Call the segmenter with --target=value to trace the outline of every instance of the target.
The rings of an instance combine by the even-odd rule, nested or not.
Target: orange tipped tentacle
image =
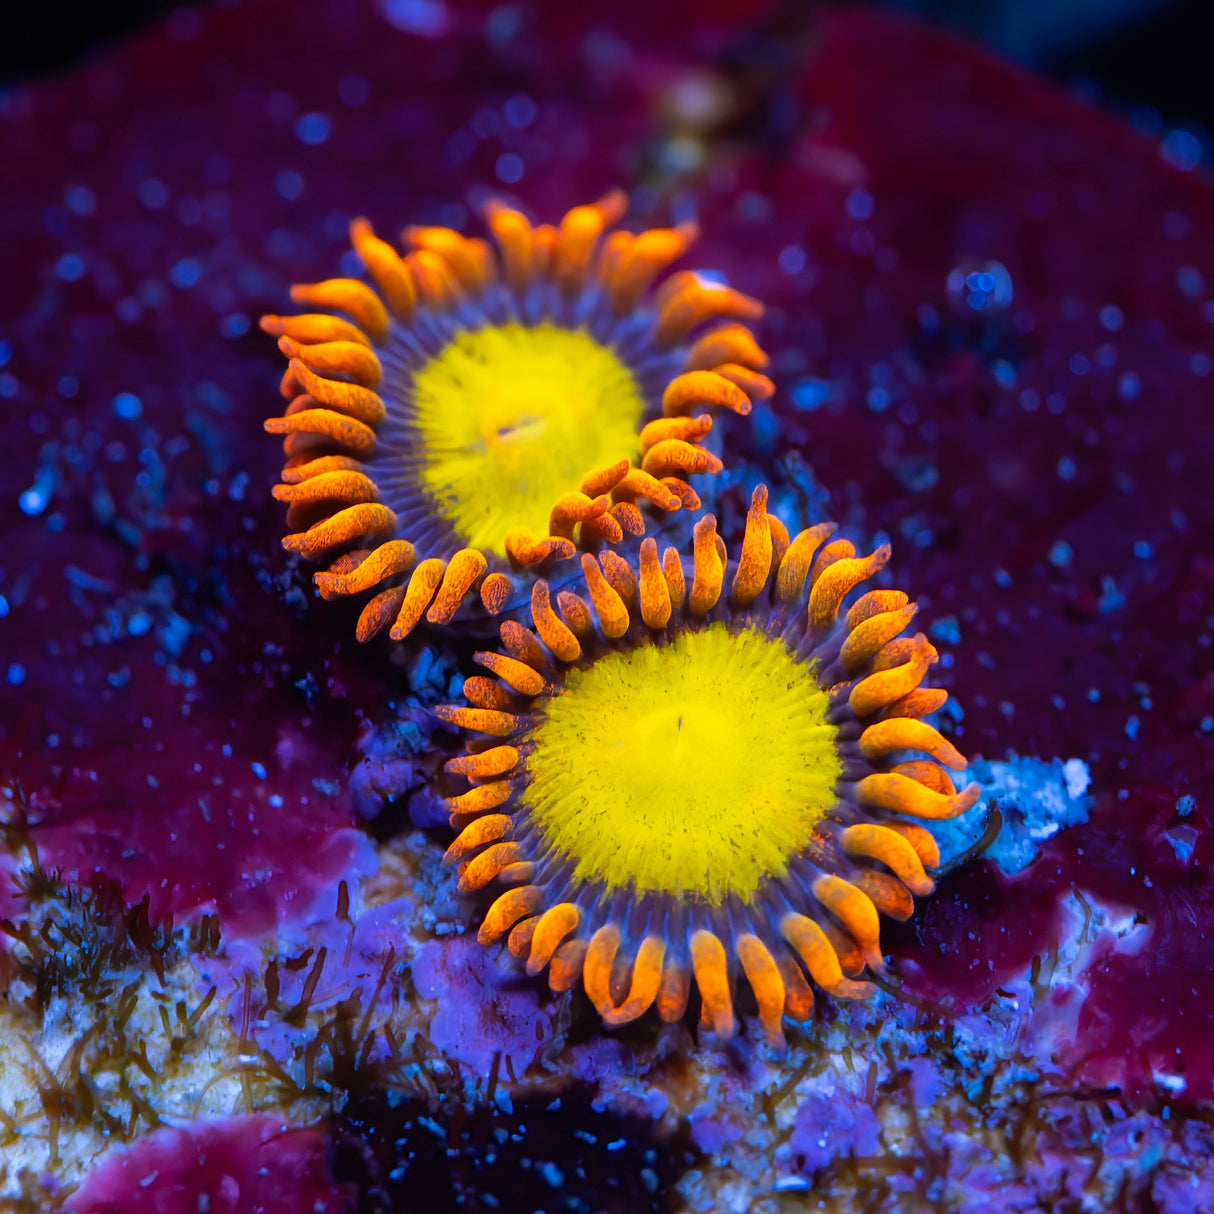
[[[427,621],[434,624],[448,624],[487,569],[487,561],[480,549],[464,548],[455,552],[448,562],[442,581],[427,612]]]
[[[648,423],[642,428],[639,437],[639,446],[642,456],[659,443],[668,439],[679,440],[697,445],[712,428],[712,417],[706,413],[692,417],[662,417]]]
[[[638,584],[637,577],[630,563],[616,552],[608,550],[600,554],[599,559],[605,578],[625,603],[630,605],[634,604]]]
[[[876,870],[865,870],[853,876],[852,881],[857,890],[870,901],[877,911],[900,922],[908,921],[914,912],[914,901],[911,892],[903,882],[891,874]]]
[[[725,949],[720,939],[712,931],[696,930],[690,938],[690,951],[695,980],[701,996],[704,1017],[718,1036],[731,1037],[736,1029]]]
[[[330,455],[288,462],[280,474],[282,482],[286,484],[297,484],[312,477],[331,471],[347,471],[364,472],[365,465],[352,457],[341,455]]]
[[[420,621],[441,583],[445,572],[445,563],[439,558],[431,558],[421,562],[412,572],[401,607],[390,631],[391,640],[398,641],[410,634]]]
[[[263,332],[276,337],[285,336],[302,345],[310,345],[337,342],[351,342],[369,346],[371,341],[363,331],[351,323],[326,314],[302,314],[291,316],[267,314],[260,317],[259,326]]]
[[[491,709],[513,712],[519,708],[518,698],[498,682],[481,676],[470,676],[465,679],[463,685],[463,697],[472,705],[478,708]]]
[[[784,1012],[786,994],[785,983],[775,960],[765,944],[757,936],[745,932],[737,938],[736,949],[742,968],[755,996],[761,1022],[770,1043],[777,1048],[785,1043],[781,1023]]]
[[[863,998],[874,990],[872,984],[855,982],[844,977],[838,955],[821,926],[809,917],[790,912],[783,917],[780,924],[781,934],[801,958],[815,983],[829,993],[850,997]]]
[[[457,885],[458,893],[469,893],[482,889],[511,866],[524,862],[524,852],[517,843],[511,841],[494,844],[462,864]]]
[[[769,364],[769,358],[758,345],[752,332],[743,325],[734,323],[721,326],[704,334],[691,347],[685,365],[685,370],[708,370],[718,367],[722,364],[737,365],[754,370],[761,370]]]
[[[727,409],[745,417],[751,412],[751,400],[743,390],[734,383],[714,371],[705,371],[687,371],[671,380],[663,394],[663,415],[668,418],[685,415],[696,406],[718,407]]]
[[[355,636],[359,643],[365,644],[372,640],[388,627],[395,618],[403,601],[406,589],[403,585],[388,588],[374,595],[367,603],[360,614],[355,627]],[[322,597],[326,597],[322,589]]]
[[[613,965],[620,943],[620,931],[614,924],[607,924],[597,929],[591,937],[584,959],[582,976],[585,993],[601,1016],[606,1016],[616,1009],[610,991],[610,983]]]
[[[500,572],[493,572],[486,575],[481,584],[480,592],[482,604],[489,615],[498,615],[505,607],[513,590],[513,585],[508,575]]]
[[[822,571],[812,585],[809,600],[809,619],[811,627],[821,633],[833,627],[844,598],[857,585],[887,565],[891,552],[890,546],[886,543],[868,557],[844,559],[835,562]]]
[[[291,358],[289,369],[306,393],[321,405],[353,418],[372,428],[378,428],[386,415],[386,409],[381,397],[369,388],[356,384],[326,378],[314,372],[299,358]]]
[[[449,865],[456,863],[481,847],[509,839],[513,828],[513,822],[510,816],[505,814],[487,814],[473,820],[466,825],[444,854],[443,863]]]
[[[647,627],[655,630],[665,628],[671,617],[673,606],[669,586],[658,559],[656,541],[650,537],[642,541],[639,552],[639,589],[641,616]]]
[[[693,614],[706,615],[719,601],[723,583],[724,565],[717,550],[716,516],[708,514],[697,521],[693,530],[693,552],[694,574],[688,607]]]
[[[361,330],[365,332],[374,343],[379,344],[386,338],[390,324],[388,314],[382,300],[365,284],[355,279],[339,278],[312,284],[296,284],[289,289],[292,302],[343,311],[351,316]]]
[[[374,550],[348,572],[337,573],[332,569],[315,573],[314,582],[322,598],[328,599],[358,594],[371,589],[387,579],[407,572],[413,565],[415,558],[414,546],[406,540],[390,540]]]
[[[940,863],[939,845],[934,836],[926,828],[914,823],[890,822],[885,824],[885,828],[898,834],[909,843],[925,867],[936,868]]]
[[[905,836],[887,826],[870,823],[862,823],[845,828],[840,837],[840,845],[848,855],[868,857],[884,864],[916,895],[925,896],[931,893],[934,886],[932,879],[925,874],[922,859]]]
[[[766,485],[760,484],[754,489],[748,514],[742,547],[732,586],[732,593],[735,604],[740,608],[746,608],[759,595],[766,585],[771,571],[772,559],[772,535],[767,512],[768,491]]]
[[[524,960],[529,954],[533,935],[538,922],[538,916],[532,916],[521,920],[512,928],[507,938],[507,947],[512,956],[519,960]]]
[[[918,610],[918,604],[910,603],[896,610],[870,616],[852,628],[840,651],[839,662],[845,674],[854,675],[873,659],[888,642],[901,634],[913,619]]]
[[[363,540],[387,540],[395,531],[397,523],[395,513],[379,503],[363,503],[348,507],[317,523],[304,532],[287,535],[282,540],[283,549],[313,561],[336,547],[350,548],[357,547]]]
[[[540,916],[531,939],[530,953],[526,967],[528,975],[535,976],[550,964],[554,954],[565,939],[579,928],[582,914],[574,904],[566,902],[550,907]]]
[[[640,233],[626,246],[621,248],[606,284],[611,305],[617,313],[622,314],[632,310],[660,272],[684,253],[699,233],[694,225],[682,225],[674,229],[650,229]]]
[[[549,656],[534,634],[517,621],[509,619],[501,624],[499,631],[504,648],[512,656],[537,670],[545,669],[549,663]]]
[[[584,554],[580,560],[584,579],[603,633],[608,639],[618,639],[626,633],[631,623],[627,607],[621,597],[607,581],[593,555]]]
[[[785,954],[777,958],[777,965],[785,986],[784,1016],[795,1022],[802,1023],[807,1021],[812,1017],[814,1005],[813,992],[806,979],[799,963],[791,955]]]
[[[521,759],[520,750],[511,746],[497,746],[477,753],[458,756],[447,761],[443,769],[452,774],[462,775],[474,779],[483,779],[510,773],[516,768]]]
[[[542,674],[529,665],[514,658],[496,653],[480,651],[473,654],[473,660],[488,669],[518,693],[534,697],[541,694],[545,688],[545,680]]]
[[[452,818],[474,814],[480,814],[496,808],[509,800],[512,790],[508,781],[496,781],[478,786],[458,796],[444,799],[444,804]]]
[[[460,298],[462,291],[459,281],[446,260],[426,248],[407,254],[405,264],[416,286],[418,298],[432,310],[440,310],[447,307]]]
[[[402,241],[415,250],[424,250],[444,261],[448,271],[458,282],[460,286],[471,292],[479,291],[484,285],[484,258],[472,241],[450,228],[438,226],[430,227],[411,225],[402,232]]]
[[[852,883],[832,874],[824,874],[814,882],[813,891],[816,898],[836,917],[857,943],[866,963],[874,970],[880,970],[884,964],[879,944],[879,918],[875,907],[870,899]]]
[[[751,369],[737,364],[725,363],[712,368],[713,372],[736,386],[752,402],[770,399],[775,394],[775,384],[769,377]]]
[[[624,458],[611,465],[593,470],[584,476],[579,488],[581,493],[590,498],[597,498],[612,491],[628,475],[630,468],[630,461]]]
[[[875,808],[885,809],[928,820],[941,820],[954,818],[965,812],[975,804],[981,795],[981,786],[975,782],[951,797],[934,791],[909,776],[891,772],[866,776],[856,784],[855,796],[860,804]]]
[[[509,737],[521,731],[526,725],[526,718],[502,711],[489,709],[469,708],[451,705],[439,705],[434,708],[435,715],[445,721],[468,730],[498,737]]]
[[[610,498],[604,495],[592,499],[582,492],[573,492],[562,495],[554,504],[550,515],[549,526],[550,535],[572,541],[576,524],[601,519],[610,507]]]
[[[614,502],[634,502],[640,499],[647,500],[662,510],[673,511],[680,509],[683,501],[668,485],[640,469],[632,469],[611,489],[611,495]]]
[[[582,975],[584,961],[590,942],[584,938],[575,938],[564,941],[555,951],[549,966],[549,987],[555,994],[569,990],[578,982]]]
[[[586,641],[594,637],[594,621],[589,605],[579,596],[568,591],[562,591],[557,594],[557,609],[561,618],[580,641]]]
[[[628,991],[622,1003],[603,1015],[604,1025],[614,1027],[636,1020],[652,1006],[658,996],[666,947],[664,939],[656,935],[651,935],[642,940],[632,966],[632,972]]]
[[[559,618],[551,606],[548,582],[542,579],[536,582],[532,590],[531,608],[534,625],[539,637],[558,659],[564,662],[574,662],[581,656],[581,646],[576,636]]]
[[[366,266],[367,270],[391,312],[400,320],[407,320],[412,316],[417,300],[417,292],[409,269],[391,245],[375,236],[372,226],[365,218],[355,218],[350,225],[350,240]]]
[[[685,965],[668,957],[663,966],[656,1003],[659,1018],[665,1023],[674,1023],[681,1019],[685,1012],[690,997],[691,983],[691,974]]]
[[[505,275],[512,288],[523,289],[532,279],[534,258],[532,226],[522,213],[492,201],[486,208],[487,221],[500,250]]]
[[[703,448],[678,439],[664,439],[651,447],[642,458],[642,470],[660,479],[675,473],[681,476],[697,473],[715,473],[720,471],[723,465],[717,457]]]
[[[330,503],[343,506],[379,500],[378,488],[372,480],[361,472],[333,471],[315,476],[296,484],[280,484],[273,487],[272,494],[275,500],[287,502],[297,506]]]
[[[374,453],[376,446],[375,431],[358,420],[330,409],[306,409],[288,416],[271,418],[262,423],[266,433],[290,436],[302,435],[332,442],[344,448],[355,457],[365,459]]]
[[[660,305],[655,332],[655,341],[660,345],[667,345],[679,340],[695,327],[712,318],[717,317],[748,321],[757,320],[763,313],[763,306],[759,301],[727,287],[700,282],[694,275],[680,281],[677,288],[667,295]]]
[[[871,762],[894,750],[911,750],[924,752],[953,770],[962,771],[968,766],[967,761],[954,746],[933,727],[919,720],[907,718],[894,718],[874,723],[865,730],[859,740],[862,753]]]
[[[838,529],[835,523],[821,523],[802,531],[793,539],[781,560],[776,579],[775,597],[778,602],[788,604],[798,599],[802,592],[818,549]]]
[[[869,590],[854,602],[847,615],[846,622],[849,630],[854,630],[873,617],[897,611],[907,606],[909,602],[908,596],[903,591],[884,589]]]
[[[683,606],[686,594],[686,588],[685,577],[682,560],[677,550],[672,547],[666,547],[662,555],[662,570],[669,591],[672,607],[677,609]]]
[[[521,919],[537,912],[543,901],[542,891],[536,886],[530,885],[507,890],[490,906],[478,931],[478,942],[484,945],[492,944],[501,938]]]
[[[920,684],[930,664],[937,660],[936,650],[920,632],[912,639],[909,657],[900,665],[879,669],[854,685],[849,695],[849,704],[856,716],[862,719],[878,711],[911,692]],[[890,649],[888,644],[882,653]]]
[[[558,536],[550,536],[537,540],[527,527],[517,525],[509,529],[504,538],[503,544],[508,557],[515,566],[522,567],[538,564],[550,558],[567,558],[573,555],[576,550],[573,540]]]
[[[591,204],[575,207],[566,213],[559,226],[554,252],[553,269],[554,276],[561,287],[570,291],[580,289],[583,285],[599,238],[607,224],[607,216],[600,205]]]
[[[919,687],[885,706],[878,715],[878,719],[890,719],[904,717],[920,719],[934,714],[947,702],[948,694],[944,689]]]

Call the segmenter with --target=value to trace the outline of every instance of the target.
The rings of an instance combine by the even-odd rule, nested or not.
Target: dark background
[[[895,0],[885,6],[912,12],[974,36],[1008,56],[1060,80],[1091,88],[1117,109],[1152,106],[1166,119],[1214,125],[1214,91],[1209,84],[1207,50],[1209,0]],[[0,42],[0,82],[7,83],[69,67],[93,50],[183,6],[170,0],[110,0],[103,4],[76,7],[69,19],[58,5],[22,3],[6,16],[5,36]],[[768,5],[755,0],[756,24],[778,23],[793,10],[803,10],[808,0],[776,0]],[[255,0],[217,0],[223,6]],[[449,7],[459,9],[461,0],[448,0]]]

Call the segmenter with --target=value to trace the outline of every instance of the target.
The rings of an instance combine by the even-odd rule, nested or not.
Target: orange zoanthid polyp
[[[408,227],[398,251],[359,219],[350,230],[370,282],[343,277],[294,287],[291,298],[311,311],[261,319],[289,362],[281,387],[288,407],[265,428],[283,437],[287,460],[274,496],[288,504],[286,549],[327,566],[314,577],[322,598],[365,596],[356,634],[364,641],[384,631],[400,640],[421,622],[448,624],[468,602],[492,614],[524,599],[532,582],[575,554],[645,532],[646,517],[700,506],[689,478],[718,471],[722,461],[705,446],[715,410],[744,415],[774,388],[762,371],[768,360],[746,325],[761,315],[761,304],[735,290],[687,271],[662,277],[697,236],[694,224],[632,233],[618,228],[627,200],[619,191],[566,213],[557,226],[532,224],[521,212],[494,202],[485,209],[490,239],[468,237],[444,227]]]
[[[580,981],[607,1025],[623,1024],[654,1008],[667,1021],[681,1018],[695,984],[705,1026],[725,1036],[735,1028],[734,997],[740,970],[770,1040],[782,1040],[782,1021],[811,1015],[814,986],[837,996],[860,997],[872,990],[861,974],[882,969],[879,917],[909,918],[915,897],[931,893],[939,853],[922,820],[955,817],[973,807],[979,785],[956,788],[948,772],[964,770],[965,758],[926,720],[947,696],[922,684],[937,654],[923,634],[903,637],[917,609],[900,590],[860,588],[889,560],[888,546],[862,557],[826,523],[790,536],[756,488],[740,550],[730,557],[707,514],[696,524],[689,556],[645,538],[632,561],[613,551],[582,558],[585,596],[534,585],[530,629],[514,621],[501,626],[502,652],[476,656],[498,679],[467,680],[468,706],[443,706],[438,715],[468,731],[466,751],[447,766],[472,786],[449,802],[457,835],[447,859],[459,863],[462,891],[501,886],[478,930],[484,944],[504,939],[533,975],[545,970],[555,991]]]

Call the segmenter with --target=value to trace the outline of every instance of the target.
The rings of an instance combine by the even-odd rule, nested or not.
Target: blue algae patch
[[[1090,811],[1089,789],[1092,776],[1086,763],[1079,758],[1046,760],[1010,755],[1007,761],[975,760],[963,777],[965,781],[974,780],[983,786],[982,796],[974,810],[953,821],[925,822],[940,846],[943,866],[947,866],[979,840],[987,824],[986,806],[995,807],[1003,818],[999,834],[984,854],[1009,875],[1024,869],[1034,860],[1041,846],[1062,828],[1087,821]]]

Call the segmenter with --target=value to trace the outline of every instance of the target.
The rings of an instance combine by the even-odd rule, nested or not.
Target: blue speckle
[[[72,253],[61,255],[56,264],[56,273],[61,280],[68,282],[78,281],[85,273],[85,262],[79,255]]]
[[[887,389],[878,386],[870,389],[867,394],[866,399],[867,408],[875,412],[883,412],[888,408],[891,402],[891,396]]]
[[[1133,545],[1133,552],[1136,558],[1143,560],[1148,560],[1152,556],[1153,550],[1152,546],[1148,541],[1140,540]]]
[[[1087,355],[1081,352],[1075,352],[1070,356],[1068,364],[1072,374],[1080,377],[1088,374],[1091,368],[1090,360]]]
[[[1117,389],[1118,395],[1122,401],[1129,403],[1138,399],[1141,393],[1141,380],[1138,374],[1132,371],[1126,371],[1119,379]]]
[[[1060,540],[1055,542],[1050,551],[1048,559],[1051,564],[1058,568],[1064,568],[1069,565],[1073,557],[1073,550],[1066,541]]]
[[[1176,809],[1178,814],[1183,817],[1189,816],[1193,811],[1195,807],[1195,798],[1189,794],[1185,794],[1178,798],[1176,802]]]
[[[381,11],[389,23],[400,31],[427,37],[439,37],[447,31],[450,23],[450,16],[444,0],[383,0]]]
[[[955,616],[947,616],[936,621],[929,627],[929,633],[932,638],[943,643],[955,645],[961,642],[961,631],[959,623]]]
[[[169,192],[167,186],[159,179],[147,178],[138,186],[138,195],[141,202],[147,207],[154,210],[163,207],[169,199]]]
[[[138,419],[142,412],[142,403],[139,397],[132,393],[124,392],[114,397],[112,404],[113,411],[119,417],[125,420],[132,421]]]
[[[789,391],[795,409],[806,412],[814,411],[834,397],[834,391],[828,382],[820,379],[808,378],[796,382]]]
[[[12,354],[12,347],[9,342],[0,340],[0,367],[7,365],[11,358]]]
[[[10,606],[6,597],[0,594],[0,619],[6,618],[10,611]]]
[[[1184,265],[1176,271],[1176,280],[1178,288],[1185,297],[1191,299],[1200,298],[1204,293],[1204,279],[1200,270],[1191,265]]]
[[[295,123],[295,133],[300,142],[309,146],[314,146],[322,144],[328,139],[332,131],[332,122],[328,115],[318,111],[302,114]]]
[[[152,617],[147,612],[137,611],[130,616],[127,622],[127,633],[131,636],[141,636],[147,634],[153,625]]]
[[[275,188],[280,197],[288,201],[294,201],[302,195],[305,185],[303,177],[294,169],[284,169],[279,171],[275,178]]]
[[[1126,736],[1131,740],[1135,740],[1140,730],[1140,721],[1137,715],[1132,715],[1126,720],[1125,730]]]
[[[80,185],[68,187],[65,193],[64,201],[67,207],[75,216],[83,217],[92,214],[95,209],[96,201],[93,191],[87,187]]]
[[[1124,606],[1126,600],[1124,594],[1120,592],[1114,579],[1106,574],[1102,579],[1102,592],[1097,604],[1099,612],[1106,613],[1114,611]]]
[[[1064,456],[1059,461],[1057,467],[1057,474],[1059,478],[1065,482],[1070,482],[1076,477],[1077,467],[1075,460],[1069,456]]]
[[[1122,326],[1124,318],[1120,308],[1112,304],[1107,304],[1100,309],[1099,316],[1099,321],[1103,328],[1112,332],[1118,331]]]
[[[517,94],[507,100],[504,106],[504,115],[508,124],[517,129],[523,129],[530,125],[536,117],[538,112],[536,104],[532,98],[525,94]]]
[[[796,245],[790,245],[781,250],[777,260],[779,268],[785,273],[791,275],[799,274],[804,270],[807,263],[807,258],[804,249]]]
[[[260,780],[266,779],[267,774],[265,766],[259,762],[252,762],[251,767],[252,773]]]
[[[1169,165],[1182,171],[1192,171],[1202,160],[1202,145],[1197,136],[1188,130],[1176,129],[1169,132],[1160,146],[1160,155]]]
[[[188,289],[195,285],[201,277],[202,270],[198,261],[192,258],[183,258],[174,265],[170,272],[170,279],[175,286],[182,289]]]
[[[281,808],[285,802],[280,794],[274,794],[268,797],[268,804],[274,808]]]
[[[1205,378],[1209,376],[1213,365],[1210,357],[1205,351],[1197,351],[1190,356],[1189,363],[1189,368],[1192,374],[1199,378]]]
[[[524,164],[520,156],[512,152],[507,152],[498,157],[495,168],[497,178],[505,184],[515,184],[521,180],[524,174]]]
[[[872,216],[875,206],[873,196],[867,191],[858,187],[851,190],[845,202],[845,209],[850,218],[858,222],[864,222]]]
[[[994,580],[997,585],[1002,588],[1007,588],[1011,586],[1013,582],[1011,574],[1006,570],[1002,568],[996,568],[993,575]]]
[[[25,668],[21,665],[17,663],[12,663],[8,668],[6,677],[9,685],[14,687],[19,686],[24,682],[25,676]]]
[[[251,324],[250,317],[244,312],[233,312],[226,316],[220,321],[219,330],[222,336],[230,339],[242,336],[250,330]]]

